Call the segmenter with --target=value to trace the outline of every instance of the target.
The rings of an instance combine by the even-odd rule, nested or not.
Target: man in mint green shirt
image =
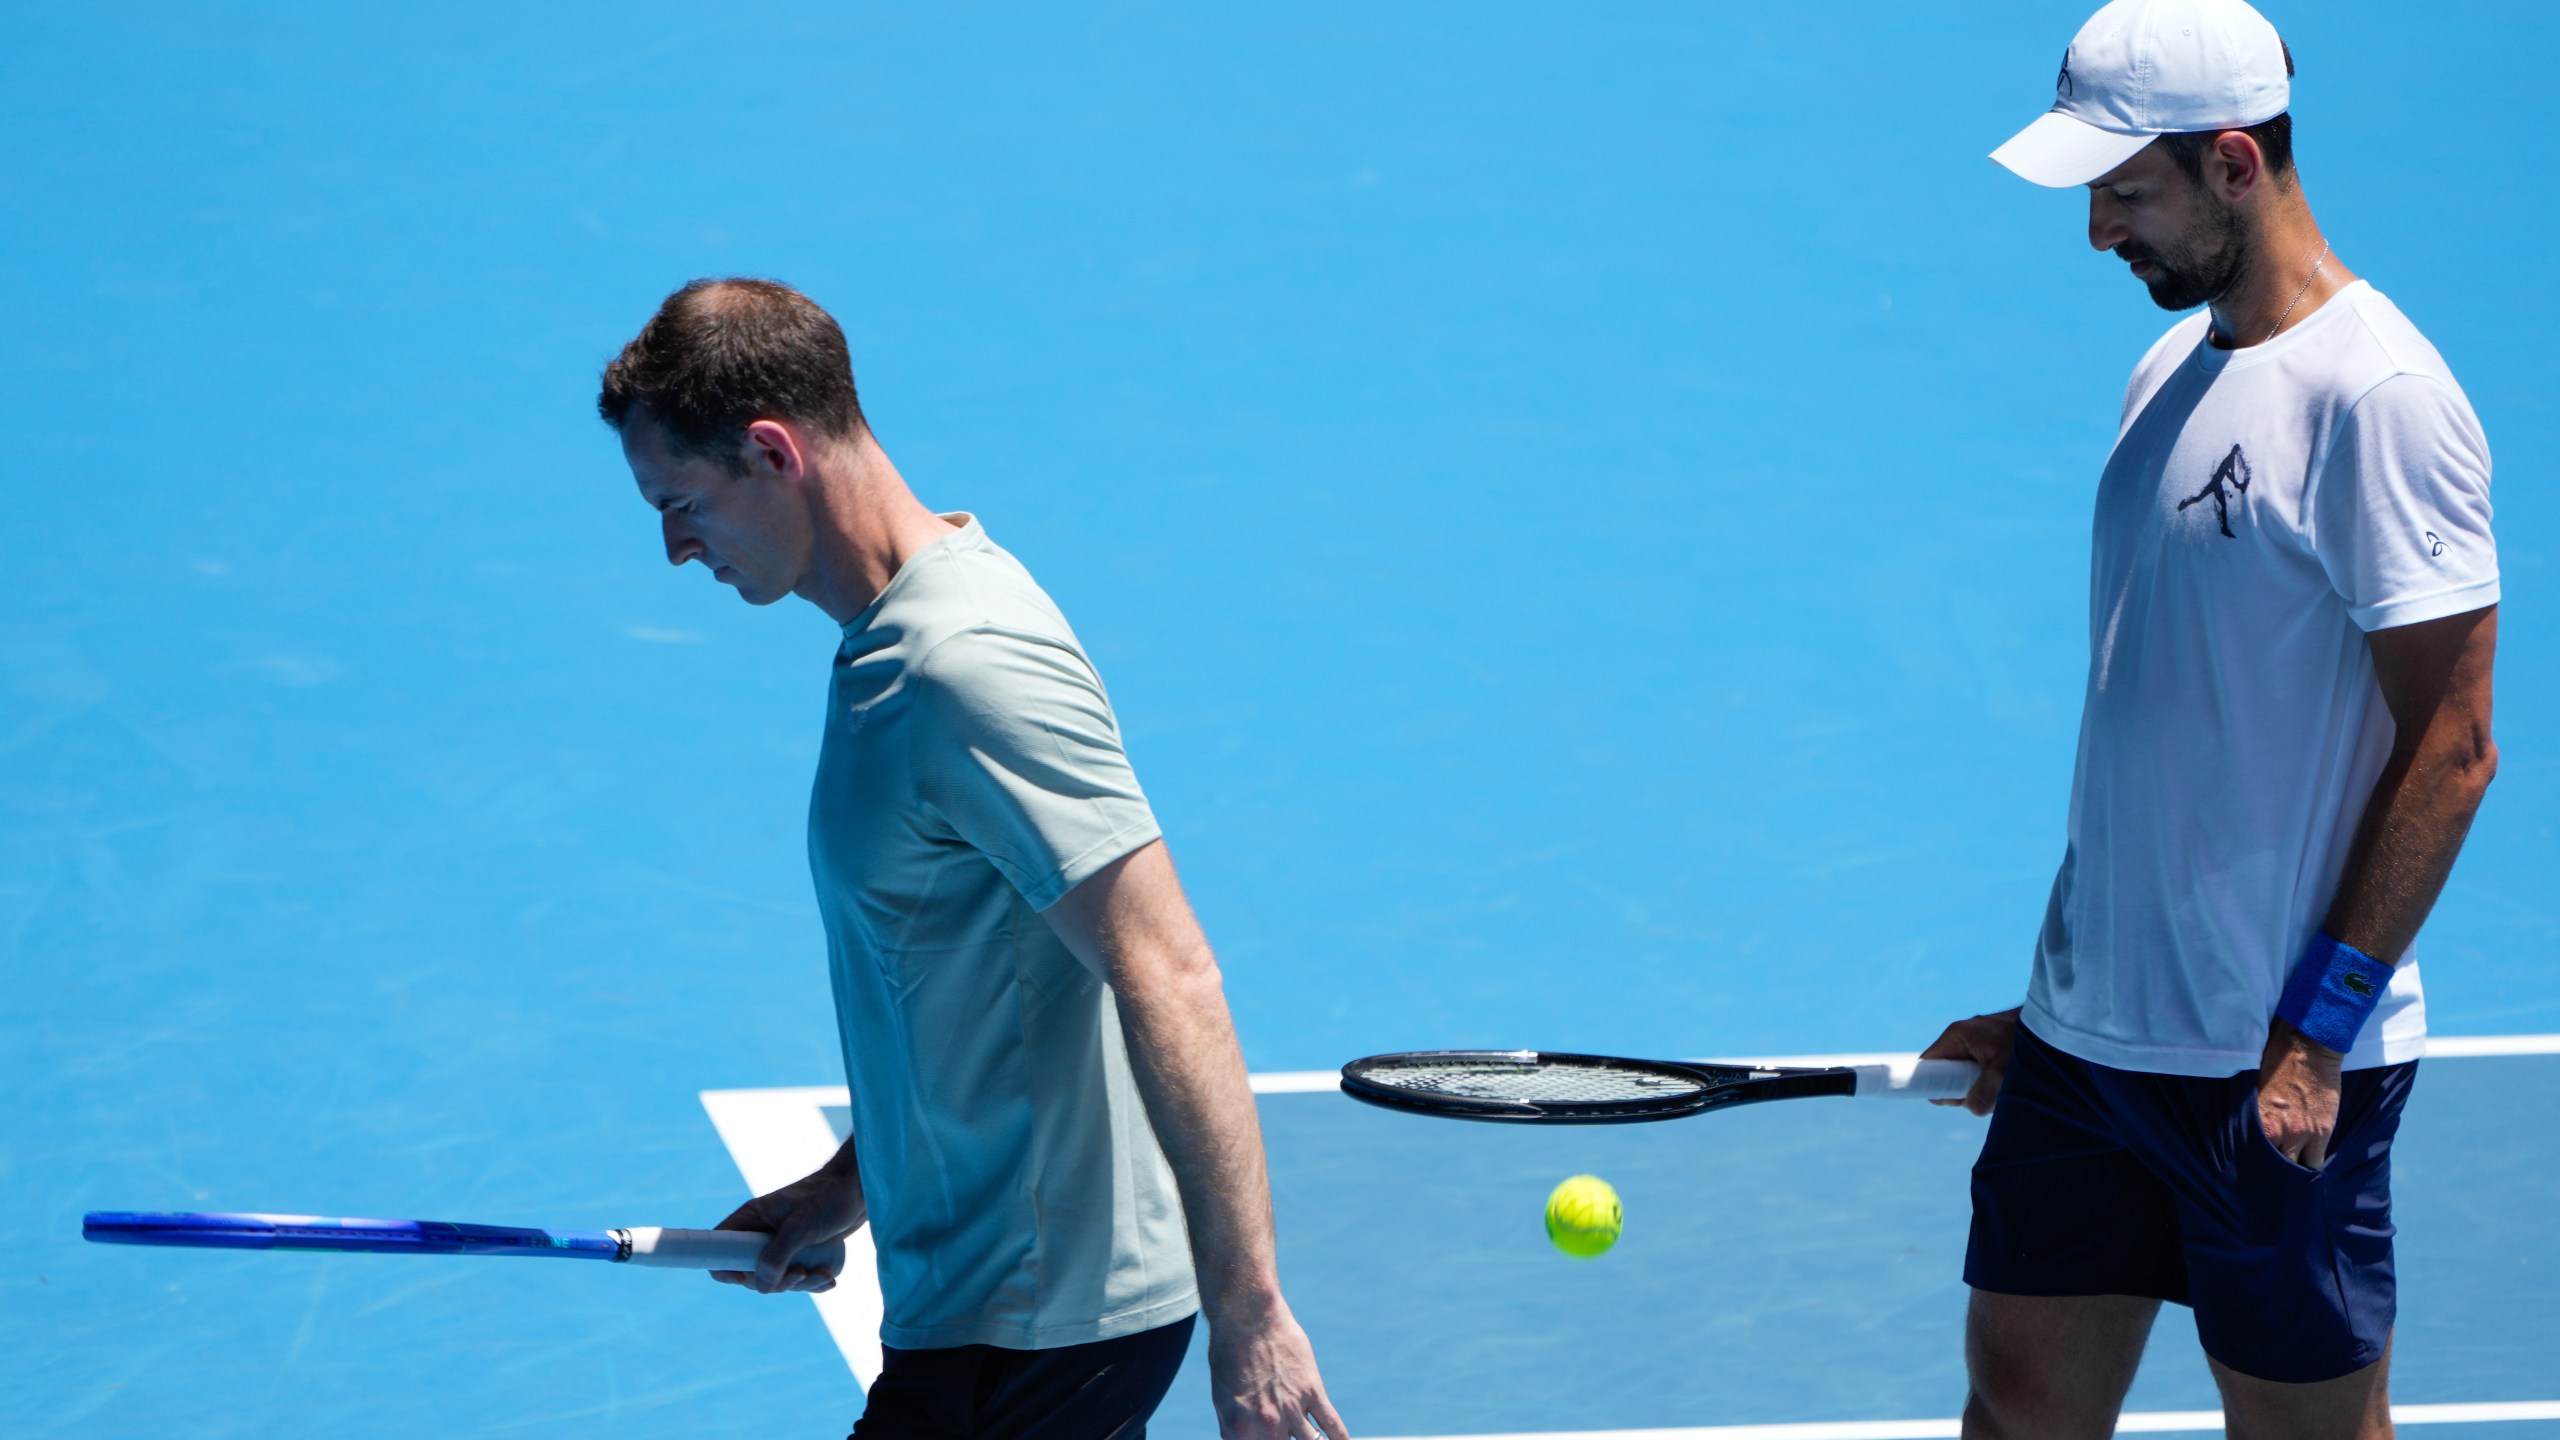
[[[852,1097],[852,1137],[820,1172],[740,1208],[723,1225],[773,1233],[756,1272],[723,1277],[768,1292],[828,1288],[834,1268],[802,1253],[872,1224],[884,1303],[884,1360],[855,1439],[1136,1440],[1180,1363],[1197,1312],[1206,1312],[1214,1405],[1229,1437],[1342,1437],[1308,1344],[1279,1290],[1258,1121],[1212,953],[1188,907],[1095,670],[1053,602],[971,516],[937,516],[914,498],[863,421],[841,332],[813,301],[770,281],[708,281],[679,289],[606,371],[598,408],[618,433],[643,496],[661,512],[670,562],[698,561],[755,605],[798,594],[841,623],[808,839]]]

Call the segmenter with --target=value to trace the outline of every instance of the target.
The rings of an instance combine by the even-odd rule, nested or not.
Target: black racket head
[[[1409,1051],[1363,1058],[1343,1066],[1341,1088],[1351,1097],[1389,1108],[1449,1118],[1551,1124],[1633,1123],[1677,1119],[1741,1099],[1780,1098],[1777,1094],[1753,1093],[1773,1080],[1828,1073],[1675,1063],[1544,1051]]]

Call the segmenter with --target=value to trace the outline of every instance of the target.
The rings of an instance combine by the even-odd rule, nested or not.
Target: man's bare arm
[[[2331,936],[2395,965],[2413,942],[2442,889],[2497,767],[2491,727],[2492,678],[2498,611],[2493,608],[2373,633],[2368,638],[2376,675],[2397,730],[2393,751],[2364,809],[2326,926]]]
[[[2490,608],[2370,633],[2367,638],[2382,696],[2396,726],[2392,752],[2366,803],[2324,927],[2332,937],[2386,962],[2398,963],[2415,939],[2443,888],[2497,766],[2490,714],[2498,609]],[[2280,1019],[2273,1022],[2260,1073],[2260,1110],[2263,1126],[2279,1150],[2309,1166],[2321,1164],[2336,1120],[2342,1056],[2310,1040]]]
[[[1070,950],[1113,986],[1137,1084],[1179,1186],[1206,1315],[1213,1390],[1222,1432],[1233,1440],[1313,1440],[1318,1433],[1339,1440],[1347,1433],[1325,1394],[1310,1346],[1280,1292],[1265,1156],[1254,1102],[1213,953],[1184,896],[1163,843],[1153,842],[1085,880],[1044,914]]]

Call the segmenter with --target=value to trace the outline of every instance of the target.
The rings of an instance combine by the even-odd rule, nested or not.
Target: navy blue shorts
[[[2345,1074],[2339,1120],[2324,1167],[2311,1171],[2278,1153],[2260,1127],[2255,1071],[2212,1079],[2130,1072],[2084,1062],[2045,1043],[2021,1025],[1972,1182],[1973,1218],[1964,1279],[1977,1290],[2028,1296],[2133,1295],[2192,1306],[2203,1350],[2219,1362],[2249,1377],[2294,1384],[2338,1378],[2381,1359],[2396,1315],[2388,1157],[2417,1064],[2355,1070]]]
[[[883,1370],[868,1392],[865,1410],[848,1440],[1142,1440],[1146,1424],[1182,1366],[1197,1315],[1152,1330],[1101,1341],[1046,1350],[1017,1350],[985,1345],[913,1350],[883,1346]]]

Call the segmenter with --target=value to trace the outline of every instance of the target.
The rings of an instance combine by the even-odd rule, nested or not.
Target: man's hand
[[[1981,1068],[1976,1080],[1961,1100],[1932,1100],[1933,1105],[1961,1105],[1971,1113],[1983,1117],[1991,1113],[2009,1060],[2022,1006],[2007,1011],[1977,1016],[1951,1024],[1932,1045],[1921,1053],[1921,1059],[1953,1059],[1971,1061]]]
[[[822,1292],[832,1289],[845,1261],[841,1241],[864,1223],[867,1213],[850,1139],[835,1158],[817,1172],[739,1207],[715,1228],[769,1233],[772,1237],[760,1255],[755,1272],[711,1271],[714,1281],[745,1286],[761,1293]]]
[[[1345,1440],[1348,1431],[1325,1393],[1310,1343],[1284,1302],[1275,1293],[1267,1310],[1247,1323],[1230,1311],[1224,1324],[1211,1326],[1208,1350],[1212,1395],[1223,1440]]]
[[[2281,1018],[2273,1020],[2262,1058],[2257,1102],[2262,1128],[2277,1151],[2307,1168],[2319,1169],[2325,1162],[2340,1107],[2342,1055],[2310,1040]]]

